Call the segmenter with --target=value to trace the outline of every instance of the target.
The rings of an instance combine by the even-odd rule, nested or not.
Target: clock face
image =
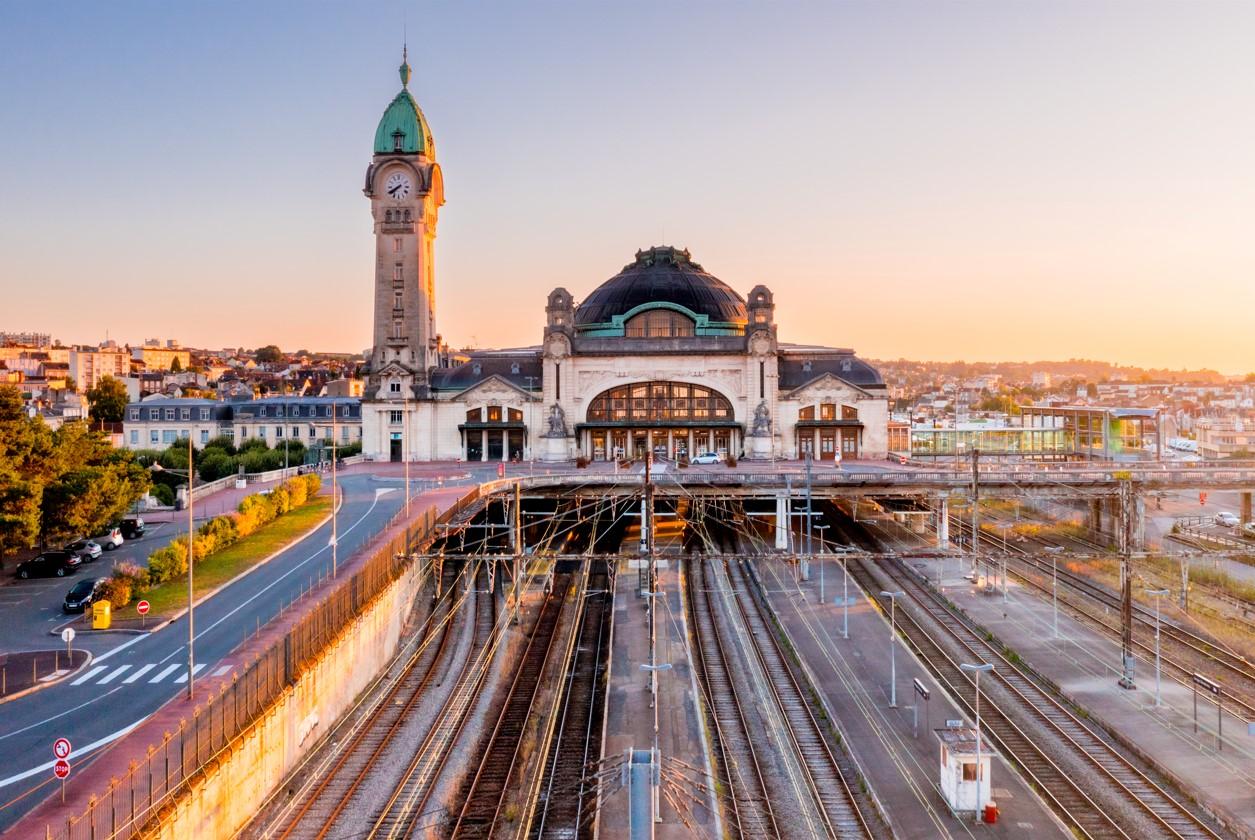
[[[385,191],[389,197],[398,200],[408,198],[411,192],[412,185],[410,180],[404,173],[396,172],[389,176],[385,183]]]

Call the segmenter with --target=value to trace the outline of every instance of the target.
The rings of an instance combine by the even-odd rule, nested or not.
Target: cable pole
[[[813,531],[812,508],[812,453],[808,451],[805,457],[805,476],[806,480],[805,493],[806,539],[806,557],[803,576],[803,580],[809,580],[810,564],[813,558]]]
[[[1118,534],[1118,546],[1120,554],[1121,582],[1121,627],[1122,661],[1121,677],[1118,682],[1121,688],[1135,689],[1135,663],[1132,646],[1132,576],[1130,562],[1130,556],[1133,543],[1133,500],[1132,483],[1130,479],[1122,479],[1119,484],[1120,519]]]
[[[980,452],[978,448],[972,448],[972,500],[971,523],[972,537],[970,546],[972,553],[972,571],[975,580],[978,568],[979,528],[979,462]]]
[[[522,591],[521,586],[521,564],[523,548],[523,542],[521,522],[521,479],[517,479],[514,489],[513,520],[514,564],[513,574],[514,588],[514,598],[513,623],[517,625],[520,619],[520,607]]]

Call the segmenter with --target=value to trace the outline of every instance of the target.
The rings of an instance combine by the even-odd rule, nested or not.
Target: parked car
[[[81,562],[80,557],[72,552],[60,550],[46,552],[19,564],[16,570],[17,577],[24,579],[39,576],[54,576],[61,577],[76,571]]]
[[[64,546],[64,550],[73,552],[78,555],[84,560],[88,562],[92,562],[100,557],[102,553],[102,549],[100,545],[93,540],[83,539],[78,539]]]
[[[690,459],[692,464],[718,464],[722,460],[718,454],[713,452],[704,452]]]
[[[95,538],[95,541],[99,543],[104,550],[114,550],[124,543],[125,539],[120,528],[116,526],[112,526],[103,534]]]
[[[95,599],[100,588],[101,578],[85,578],[77,582],[66,595],[63,604],[63,612],[68,613],[83,613]]]
[[[1227,527],[1237,527],[1240,523],[1239,516],[1230,512],[1221,512],[1216,514],[1214,521],[1216,525]]]
[[[139,515],[124,517],[119,524],[119,528],[124,538],[128,540],[137,539],[143,536],[147,530],[144,521]]]

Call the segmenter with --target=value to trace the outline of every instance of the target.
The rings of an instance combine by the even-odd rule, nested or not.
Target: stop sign
[[[57,759],[53,766],[55,778],[64,780],[70,773],[70,763],[65,759]]]
[[[142,600],[138,602],[136,609],[140,615],[145,615],[149,612],[150,606],[149,602],[145,600]]]

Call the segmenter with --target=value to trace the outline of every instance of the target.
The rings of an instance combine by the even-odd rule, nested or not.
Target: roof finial
[[[408,83],[412,74],[412,70],[408,62],[408,48],[407,44],[403,43],[403,62],[399,69],[400,78],[402,82],[403,88],[408,88]]]

